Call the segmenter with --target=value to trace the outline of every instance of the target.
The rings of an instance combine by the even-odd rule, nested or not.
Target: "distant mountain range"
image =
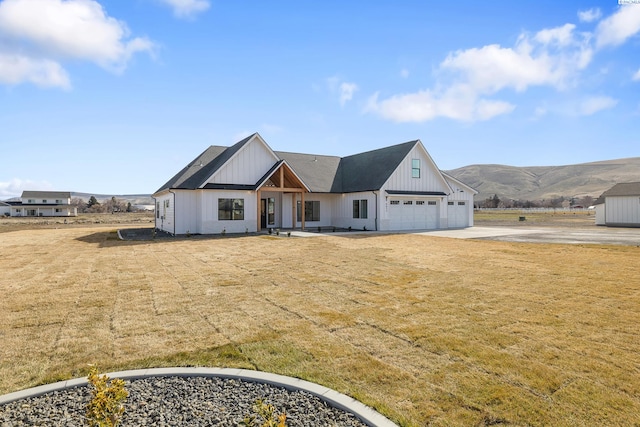
[[[563,196],[567,198],[591,196],[595,199],[618,182],[640,182],[640,157],[561,166],[531,167],[518,167],[502,165],[472,165],[463,167],[445,172],[476,189],[480,193],[475,197],[475,201],[481,201],[496,194],[500,199],[527,200],[532,201],[547,200]]]
[[[619,182],[640,182],[640,157],[630,158],[561,166],[547,166],[517,167],[505,165],[488,164],[467,166],[445,172],[477,190],[476,201],[482,201],[496,194],[501,199],[509,199],[525,201],[536,201],[553,199],[562,196],[566,198],[590,196],[595,199]],[[114,196],[118,199],[136,205],[155,205],[150,194],[111,195],[71,192],[72,198],[81,198],[87,201],[93,195],[100,201],[109,199]]]

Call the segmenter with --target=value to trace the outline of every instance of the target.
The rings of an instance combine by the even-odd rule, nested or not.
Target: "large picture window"
[[[353,203],[353,218],[359,218],[364,219],[368,218],[368,202],[365,198],[360,200],[354,200]]]
[[[305,201],[305,221],[320,221],[320,201]],[[301,223],[302,219],[301,203],[299,200],[297,203],[297,221]]]
[[[244,199],[218,199],[218,220],[244,220]]]

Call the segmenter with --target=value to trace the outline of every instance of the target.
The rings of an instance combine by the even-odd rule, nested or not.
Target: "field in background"
[[[592,210],[534,209],[530,210],[520,209],[483,209],[474,211],[474,225],[481,226],[547,226],[551,227],[555,226],[560,227],[595,227],[595,212]]]
[[[161,239],[154,241],[121,242],[114,231],[120,226],[141,226],[139,222],[110,225],[96,219],[89,224],[13,224],[17,229],[0,236],[0,393],[87,374],[89,363],[97,363],[104,371],[161,366],[218,366],[250,368],[303,378],[351,395],[405,426],[440,425],[637,425],[640,412],[640,288],[637,263],[640,247],[533,244],[463,240],[414,235],[359,235],[302,238],[267,236]],[[494,217],[493,221],[518,224],[518,212],[514,221],[510,216]]]
[[[110,227],[131,226],[154,228],[154,212],[119,213],[109,214],[105,213],[95,214],[80,214],[75,217],[4,217],[0,216],[0,233],[5,232],[21,230],[47,229],[73,228],[90,226],[99,227]]]

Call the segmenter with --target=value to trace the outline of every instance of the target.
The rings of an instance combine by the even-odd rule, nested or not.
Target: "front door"
[[[271,228],[275,226],[275,198],[262,198],[261,201],[261,228],[267,228],[267,227]]]

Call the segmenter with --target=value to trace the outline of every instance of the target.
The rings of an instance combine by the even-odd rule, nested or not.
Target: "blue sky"
[[[615,0],[597,1],[328,1],[100,0],[0,0],[0,199],[19,195],[24,190],[78,191],[99,194],[152,193],[209,145],[229,145],[256,131],[276,150],[344,156],[420,138],[440,168],[448,170],[472,164],[504,164],[518,166],[561,165],[640,156],[640,4],[619,4]]]

